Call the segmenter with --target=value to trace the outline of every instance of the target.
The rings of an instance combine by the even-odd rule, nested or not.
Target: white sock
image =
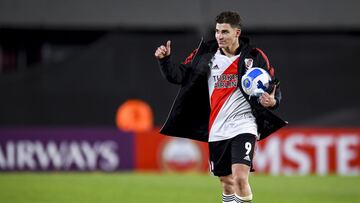
[[[250,195],[243,197],[241,197],[235,194],[235,202],[238,203],[251,203],[253,197],[251,193]]]
[[[222,197],[222,203],[236,203],[235,200],[235,194],[227,195],[226,196],[223,192]]]

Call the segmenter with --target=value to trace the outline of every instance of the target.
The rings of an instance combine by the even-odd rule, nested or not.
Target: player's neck
[[[238,54],[239,42],[237,42],[233,44],[228,47],[221,48],[221,49],[226,56],[230,57],[234,56]]]

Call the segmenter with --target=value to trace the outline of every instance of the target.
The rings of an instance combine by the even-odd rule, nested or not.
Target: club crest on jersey
[[[245,66],[248,70],[249,69],[253,67],[253,59],[251,58],[246,58],[244,59],[245,65]]]

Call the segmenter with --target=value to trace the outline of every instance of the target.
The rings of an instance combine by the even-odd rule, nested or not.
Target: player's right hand
[[[154,54],[157,59],[161,59],[165,57],[170,55],[171,51],[171,42],[169,39],[164,47],[164,45],[162,45],[156,49],[155,54]]]

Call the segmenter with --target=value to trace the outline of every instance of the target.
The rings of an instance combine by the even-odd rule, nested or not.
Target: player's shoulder
[[[270,67],[270,64],[269,59],[267,55],[263,49],[255,46],[253,47],[252,47],[247,56],[247,58],[254,58],[252,59],[260,63],[265,63],[266,65],[266,67]]]
[[[265,53],[264,49],[256,46],[251,46],[250,50],[248,54],[253,57],[259,57],[257,56],[267,57],[267,55]]]

